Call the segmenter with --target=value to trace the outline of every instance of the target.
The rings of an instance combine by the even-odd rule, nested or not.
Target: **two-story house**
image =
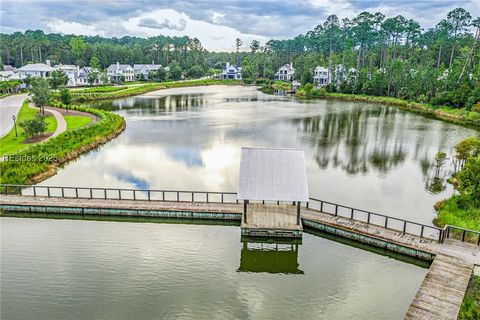
[[[293,63],[289,63],[291,64],[286,64],[278,69],[279,70],[275,73],[274,78],[275,80],[288,81],[292,81],[295,73],[295,70],[293,66]]]
[[[153,64],[134,64],[133,68],[134,70],[134,75],[136,79],[140,79],[147,80],[149,77],[149,73],[152,72],[157,72],[158,69],[163,67],[161,65],[151,63]]]
[[[108,67],[107,71],[108,75],[113,82],[119,82],[123,80],[126,82],[133,81],[135,80],[134,70],[130,65],[126,64],[121,64],[118,62],[115,64],[113,64]]]
[[[326,68],[321,66],[317,66],[314,70],[313,80],[314,84],[318,87],[322,87],[328,85],[331,81],[330,71]]]
[[[68,77],[68,81],[67,86],[75,86],[77,82],[79,67],[75,65],[65,65],[59,64],[61,65],[55,65],[54,68],[63,72]]]
[[[230,65],[230,64],[228,61],[222,71],[221,78],[224,79],[229,79],[242,80],[242,76],[241,71],[242,71],[242,67],[237,65]]]

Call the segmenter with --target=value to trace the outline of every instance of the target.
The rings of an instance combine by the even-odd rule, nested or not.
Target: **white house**
[[[331,81],[330,71],[328,69],[321,66],[317,66],[314,70],[313,82],[318,87],[322,87],[328,85]]]
[[[0,81],[18,80],[20,80],[20,77],[18,73],[16,73],[13,71],[7,70],[9,71],[0,71]]]
[[[134,70],[130,65],[126,64],[119,64],[119,62],[115,63],[117,64],[113,64],[108,67],[107,71],[109,76],[112,81],[117,82],[121,81],[123,76],[125,82],[134,81],[135,79]]]
[[[46,64],[40,63],[28,64],[18,69],[19,75],[21,79],[24,79],[30,76],[31,77],[37,77],[46,78],[50,77],[50,73],[56,69],[50,66],[50,61],[48,60],[47,59]]]
[[[54,68],[58,70],[63,72],[68,77],[68,81],[67,86],[75,86],[77,82],[79,67],[75,65],[65,65],[59,64],[61,65],[55,65]]]
[[[223,69],[221,77],[223,79],[231,79],[242,80],[242,76],[241,71],[242,71],[242,67],[237,65],[230,65],[230,64],[228,61]]]
[[[100,70],[89,67],[84,67],[79,69],[77,78],[76,79],[76,85],[80,85],[82,86],[86,85],[90,85],[89,80],[88,82],[88,77],[92,72],[96,72],[98,76],[97,77],[92,84],[93,85],[105,84],[101,81],[100,76],[102,75]]]
[[[292,63],[289,64],[285,64],[285,65],[278,69],[277,73],[275,73],[274,78],[275,80],[292,81],[294,76],[295,70]]]
[[[134,64],[133,68],[134,70],[134,74],[135,78],[140,78],[142,74],[143,75],[143,79],[148,79],[149,73],[152,72],[157,72],[158,69],[163,67],[161,65],[151,63],[153,64]]]

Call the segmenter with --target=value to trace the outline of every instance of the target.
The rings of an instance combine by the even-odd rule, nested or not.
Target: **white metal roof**
[[[18,69],[20,71],[24,71],[28,72],[29,71],[33,71],[50,72],[56,70],[50,66],[46,64],[40,63],[34,63],[32,64],[28,64]]]
[[[239,181],[237,199],[242,200],[294,201],[308,202],[308,190],[304,156],[304,151],[300,149],[260,148],[242,148],[240,166]]]

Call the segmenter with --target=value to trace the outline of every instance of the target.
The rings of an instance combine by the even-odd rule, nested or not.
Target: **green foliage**
[[[98,69],[97,70],[101,68],[100,62],[98,58],[96,56],[92,56],[89,63],[89,66],[94,69]]]
[[[179,63],[175,60],[169,64],[169,79],[176,81],[176,80],[180,80],[182,76],[182,70]]]
[[[90,85],[92,85],[98,80],[99,74],[97,71],[93,71],[89,73],[87,77],[87,80]]]
[[[50,77],[48,80],[50,87],[54,90],[58,89],[59,87],[66,86],[68,82],[68,77],[66,74],[59,70],[55,70],[50,73]]]
[[[74,109],[94,114],[100,118],[101,120],[92,125],[82,127],[76,130],[69,130],[43,143],[33,145],[14,154],[27,159],[35,159],[35,161],[5,161],[0,163],[1,183],[6,183],[21,184],[28,183],[37,175],[60,163],[67,161],[76,154],[79,154],[105,141],[108,136],[111,136],[119,132],[123,129],[125,124],[124,120],[121,116],[108,112],[96,109],[78,106]],[[48,159],[44,161],[40,161],[40,159]],[[55,158],[58,158],[58,162]]]
[[[460,320],[476,320],[480,319],[480,276],[473,275],[471,278],[466,292],[464,298],[458,318]]]
[[[203,69],[200,65],[193,65],[188,71],[187,75],[191,78],[196,78],[200,77],[205,73]]]
[[[18,90],[20,85],[23,83],[19,80],[7,80],[9,81],[4,81],[0,82],[0,90],[3,94],[7,94],[12,93]]]
[[[480,101],[478,102],[472,107],[472,111],[475,112],[480,113]]]
[[[462,196],[471,200],[471,205],[480,208],[480,157],[471,157],[467,159],[467,160],[461,170],[455,175],[456,183],[456,188]]]
[[[67,106],[71,104],[72,100],[72,97],[69,90],[66,88],[62,88],[60,91],[59,97],[61,102],[65,105]]]
[[[47,129],[46,117],[40,114],[37,114],[35,118],[27,120],[20,121],[18,125],[22,128],[27,138],[43,134]]]
[[[49,100],[51,94],[47,80],[46,80],[42,78],[35,78],[31,80],[30,85],[31,85],[30,92],[32,96],[31,98],[35,105],[41,108],[46,105]]]

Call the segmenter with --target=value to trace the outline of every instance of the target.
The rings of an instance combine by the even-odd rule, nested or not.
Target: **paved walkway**
[[[56,131],[45,139],[39,142],[44,142],[48,140],[57,136],[67,130],[67,125],[65,119],[61,113],[54,108],[50,107],[44,107],[45,111],[47,111],[52,114],[55,118],[57,122],[57,126]],[[30,108],[38,110],[39,109],[32,104],[29,104]]]
[[[23,101],[27,98],[28,94],[15,94],[17,95],[8,96],[0,99],[0,138],[7,134],[11,130],[13,126],[13,122],[12,117],[13,115],[18,116],[18,113],[22,105]]]

